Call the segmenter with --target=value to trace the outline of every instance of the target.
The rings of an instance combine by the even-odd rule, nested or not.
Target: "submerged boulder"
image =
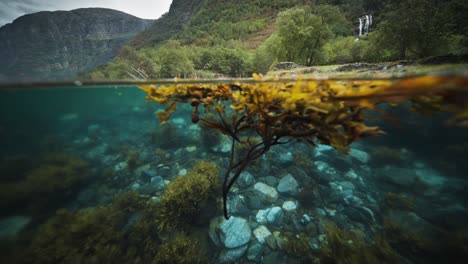
[[[272,187],[263,183],[259,182],[254,185],[254,189],[255,189],[257,195],[259,195],[259,197],[266,201],[273,202],[277,200],[278,198],[278,194],[276,190]]]
[[[219,236],[220,240],[226,248],[237,248],[246,244],[251,240],[252,234],[251,230],[248,224],[247,220],[239,217],[232,217],[228,220],[224,220],[219,227]]]
[[[287,194],[292,195],[297,194],[299,191],[299,184],[291,174],[288,174],[280,180],[280,181],[277,188],[278,192]]]
[[[357,149],[352,149],[349,153],[350,156],[359,161],[362,163],[368,163],[369,159],[369,154],[367,152]]]
[[[219,258],[219,262],[222,263],[231,263],[236,261],[244,255],[248,248],[248,244],[246,244],[237,248],[231,249],[224,249],[221,253]]]

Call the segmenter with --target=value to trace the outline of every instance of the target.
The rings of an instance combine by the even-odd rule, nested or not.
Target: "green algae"
[[[363,237],[350,231],[340,229],[333,223],[326,224],[327,238],[326,242],[321,249],[320,263],[352,264],[373,263],[398,263],[398,258],[392,247],[390,245],[385,239],[378,237],[373,241],[366,242]]]
[[[201,249],[200,245],[198,241],[190,237],[182,235],[177,235],[172,241],[168,241],[161,245],[155,257],[152,262],[154,264],[179,263],[177,264],[196,264],[207,263],[207,260],[204,255]]]
[[[199,162],[188,172],[186,176],[178,176],[169,184],[161,197],[157,214],[158,224],[160,230],[169,231],[179,229],[183,230],[188,229],[200,214],[204,206],[206,206],[209,198],[214,198],[219,185],[218,178],[218,169],[215,163],[209,162]]]

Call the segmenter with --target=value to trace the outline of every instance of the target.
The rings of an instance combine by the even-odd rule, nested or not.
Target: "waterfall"
[[[370,14],[366,15],[364,15],[358,18],[359,23],[357,35],[357,40],[363,35],[364,35],[368,34],[371,30],[372,22],[372,15]]]
[[[359,18],[359,36],[363,35],[362,34],[363,24],[362,18]]]
[[[369,16],[367,15],[366,14],[365,19],[364,34],[368,34],[369,24]]]

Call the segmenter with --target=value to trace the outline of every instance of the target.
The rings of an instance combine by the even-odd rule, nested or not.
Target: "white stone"
[[[369,159],[369,155],[364,151],[357,149],[352,149],[349,153],[350,156],[358,160],[363,163],[368,163]]]
[[[190,153],[194,152],[198,149],[197,148],[196,146],[189,146],[185,148],[186,151]]]
[[[261,225],[253,231],[254,235],[254,236],[259,242],[263,244],[265,241],[265,239],[271,235],[273,234],[268,230],[268,228],[263,225]]]
[[[267,222],[266,216],[267,210],[262,210],[264,209],[257,211],[256,219],[257,223],[262,224],[266,224]]]
[[[354,170],[352,169],[350,169],[345,175],[346,178],[351,179],[357,179],[358,177],[358,176]]]
[[[263,183],[259,182],[254,185],[254,189],[264,198],[269,201],[273,202],[277,200],[278,196],[278,192],[272,187]]]
[[[315,156],[319,156],[324,154],[322,152],[332,149],[332,147],[328,145],[320,144],[319,143],[315,149],[316,151]]]
[[[295,201],[287,201],[283,203],[282,208],[284,210],[288,212],[295,211],[297,209],[298,203]]]
[[[325,162],[321,161],[317,161],[313,163],[317,166],[315,167],[320,171],[324,171],[330,166]]]
[[[267,210],[266,215],[267,222],[270,224],[279,225],[281,224],[283,215],[283,212],[281,208],[276,206]]]
[[[116,172],[121,171],[127,168],[128,165],[127,164],[124,160],[123,162],[121,162],[115,165],[114,170]]]
[[[236,248],[242,246],[246,244],[250,241],[252,234],[251,230],[246,220],[242,218],[238,217],[232,217],[228,220],[224,220],[219,227],[219,237],[224,246],[231,249]]]

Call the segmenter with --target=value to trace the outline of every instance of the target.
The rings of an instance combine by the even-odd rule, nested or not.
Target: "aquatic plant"
[[[285,144],[293,140],[305,141],[314,147],[317,142],[331,146],[345,153],[349,150],[349,145],[360,138],[384,134],[378,127],[369,127],[365,125],[366,118],[363,110],[376,109],[375,105],[381,102],[398,103],[411,98],[418,105],[418,109],[434,109],[430,103],[440,104],[438,100],[426,100],[417,96],[440,97],[444,105],[435,109],[459,112],[453,120],[463,125],[468,115],[468,96],[466,96],[467,79],[429,76],[418,78],[403,79],[396,82],[388,81],[374,81],[300,80],[294,81],[262,80],[260,76],[254,75],[257,82],[248,83],[210,84],[175,83],[165,86],[142,85],[138,86],[147,93],[147,100],[169,105],[166,110],[156,115],[162,124],[166,124],[179,102],[189,103],[193,107],[192,122],[196,123],[200,122],[232,138],[230,160],[224,176],[222,192],[224,204],[224,217],[229,218],[226,205],[227,194],[241,173],[251,162],[256,160],[276,145]],[[258,137],[260,143],[251,146],[244,156],[236,156],[236,146],[240,141],[240,136],[244,133]],[[207,119],[202,116],[207,113],[215,113],[217,120]],[[459,95],[460,100],[454,100]],[[204,108],[204,113],[198,110]]]
[[[320,255],[320,263],[352,264],[373,263],[398,263],[397,255],[387,241],[381,238],[377,238],[374,242],[369,243],[365,241],[363,237],[349,231],[340,229],[333,223],[328,223],[326,226],[327,237],[326,242],[322,245]]]
[[[289,255],[301,258],[305,257],[312,262],[317,258],[313,256],[313,255],[309,247],[309,243],[310,237],[308,237],[305,233],[295,234],[297,235],[290,234],[286,235],[284,239],[285,241],[283,248],[284,248],[285,252]]]
[[[152,262],[152,263],[157,264],[175,263],[188,264],[196,264],[207,263],[207,260],[204,255],[197,240],[187,236],[182,235],[178,235],[172,240],[166,242],[160,246],[157,253]]]
[[[147,263],[156,255],[156,250],[160,243],[158,238],[142,232],[148,230],[132,227],[137,225],[132,220],[138,212],[144,211],[146,199],[135,192],[117,194],[112,205],[86,209],[73,212],[63,209],[58,210],[55,215],[40,226],[24,256],[22,262],[27,263],[107,263],[111,262],[120,263]],[[147,245],[149,240],[154,249],[142,252],[141,249],[148,249]]]
[[[401,253],[407,256],[421,255],[425,255],[428,250],[433,247],[430,241],[424,237],[418,234],[409,228],[404,226],[400,223],[388,217],[384,217],[383,222],[383,228],[385,237],[389,243],[395,247]]]
[[[413,209],[415,205],[414,203],[414,199],[413,199],[402,194],[395,193],[391,192],[388,192],[384,194],[384,204],[386,209],[393,209],[408,210],[408,211]]]
[[[59,197],[65,195],[84,182],[89,176],[87,171],[88,163],[76,156],[66,153],[47,153],[39,160],[38,165],[34,167],[28,172],[24,173],[24,177],[20,177],[15,181],[11,181],[4,183],[0,183],[0,206],[10,207],[15,204],[28,202],[30,208],[41,210],[45,207],[52,205],[49,200],[53,197]]]
[[[163,231],[182,230],[186,229],[196,220],[204,206],[206,206],[208,199],[214,196],[219,185],[218,178],[218,169],[215,163],[209,162],[199,162],[192,167],[185,176],[178,176],[167,186],[158,205],[157,218],[159,229]]]

